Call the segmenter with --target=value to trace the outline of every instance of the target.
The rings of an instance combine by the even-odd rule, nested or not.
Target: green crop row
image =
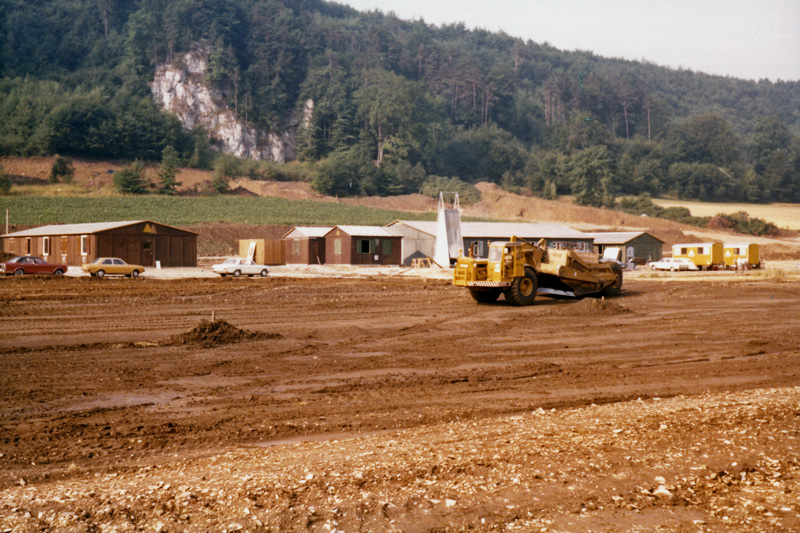
[[[322,202],[306,200],[290,200],[268,197],[238,197],[226,196],[204,197],[127,197],[0,197],[0,217],[9,209],[10,224],[19,225],[70,224],[79,223],[138,220],[150,220],[174,226],[188,226],[201,223],[225,222],[258,224],[305,225],[384,225],[398,219],[413,220],[435,220],[436,213],[420,213],[378,209],[333,202]]]

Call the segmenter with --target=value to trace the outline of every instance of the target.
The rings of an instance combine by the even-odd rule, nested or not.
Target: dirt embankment
[[[541,298],[530,308],[475,304],[466,292],[445,281],[395,275],[351,278],[178,279],[0,278],[0,527],[16,531],[67,530],[322,530],[745,531],[791,531],[799,529],[800,365],[796,327],[800,309],[800,283],[752,276],[687,279],[674,275],[626,279],[621,298],[572,300]]]

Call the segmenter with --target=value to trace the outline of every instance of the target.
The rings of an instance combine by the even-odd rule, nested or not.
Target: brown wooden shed
[[[246,258],[251,257],[256,263],[264,265],[281,265],[286,264],[285,255],[285,244],[283,239],[243,239],[238,241],[239,247],[238,255],[242,258]]]
[[[284,235],[286,264],[324,264],[326,261],[326,252],[325,235],[333,229],[331,226],[322,227],[298,226],[293,229]]]
[[[333,227],[325,236],[326,264],[374,265],[400,265],[402,251],[401,247],[402,235],[398,232],[389,227],[355,226],[342,225]]]
[[[92,261],[99,257],[118,257],[129,263],[155,267],[157,260],[164,267],[193,267],[197,265],[197,233],[147,220],[43,226],[3,235],[3,251],[10,254],[40,256],[49,261],[75,266]]]

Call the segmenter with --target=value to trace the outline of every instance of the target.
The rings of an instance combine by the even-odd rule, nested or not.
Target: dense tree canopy
[[[148,86],[158,65],[177,60],[186,52],[201,48],[209,53],[206,79],[219,101],[244,122],[262,131],[294,133],[298,157],[312,168],[306,179],[321,191],[342,195],[416,193],[430,176],[454,178],[469,184],[485,180],[547,196],[572,193],[580,203],[609,206],[617,195],[662,195],[709,200],[800,201],[800,82],[742,80],[595,56],[586,52],[563,52],[546,45],[454,24],[438,27],[377,12],[359,13],[343,5],[314,0],[0,0],[0,154],[55,154],[160,161],[166,148],[183,163],[210,166],[208,139],[199,131],[189,132],[154,104]]]

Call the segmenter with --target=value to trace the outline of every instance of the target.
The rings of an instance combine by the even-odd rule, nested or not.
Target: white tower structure
[[[463,247],[463,241],[461,229],[460,210],[459,200],[457,192],[440,192],[438,207],[437,227],[434,254],[434,261],[443,268],[449,268],[451,264],[451,259],[457,259],[459,252]],[[444,194],[453,195],[453,200],[452,204],[446,204],[444,198]]]

